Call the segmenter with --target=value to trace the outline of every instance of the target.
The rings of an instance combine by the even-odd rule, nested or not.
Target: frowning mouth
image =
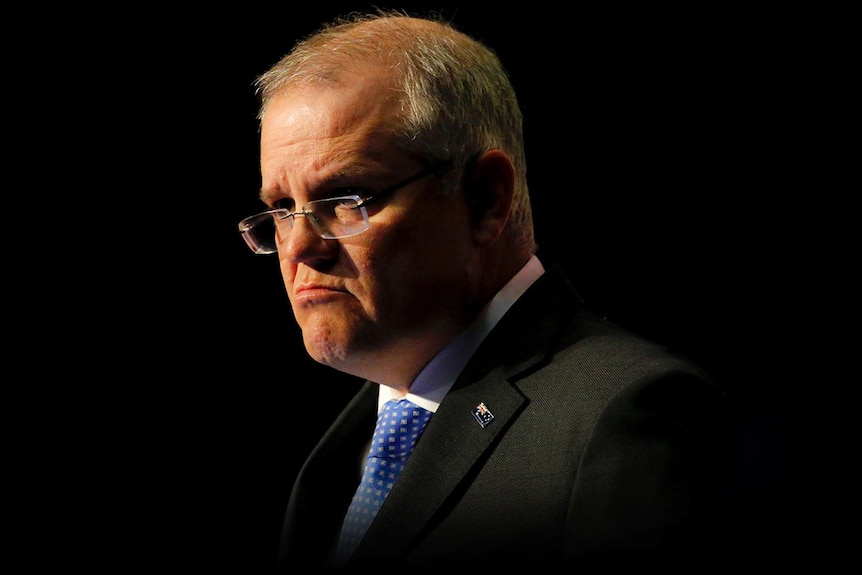
[[[298,286],[295,290],[294,304],[313,304],[324,303],[338,297],[345,296],[348,292],[342,288],[338,288],[319,284],[305,284]]]

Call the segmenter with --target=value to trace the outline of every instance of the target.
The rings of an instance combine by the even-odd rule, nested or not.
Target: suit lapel
[[[280,553],[283,558],[316,558],[328,556],[333,551],[340,532],[341,521],[360,480],[362,460],[376,421],[377,384],[366,382],[341,413],[310,454],[298,475],[286,514]]]
[[[422,531],[430,526],[434,515],[466,479],[471,470],[527,402],[515,383],[521,375],[547,359],[549,349],[558,336],[559,328],[577,310],[579,298],[560,271],[551,269],[518,300],[482,344],[446,396],[425,431],[402,474],[385,501],[353,557],[359,563],[407,551]],[[482,403],[494,417],[483,429],[472,413]]]
[[[391,555],[401,550],[406,550],[462,481],[473,466],[524,403],[524,397],[503,379],[498,371],[471,385],[451,390],[427,427],[402,474],[385,501],[354,556],[359,561],[367,560],[379,555]],[[473,415],[473,411],[483,401],[495,418],[483,429]]]

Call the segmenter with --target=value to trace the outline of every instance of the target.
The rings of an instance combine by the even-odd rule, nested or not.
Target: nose
[[[290,262],[295,264],[332,259],[337,252],[338,244],[337,240],[326,240],[320,237],[314,229],[305,214],[299,212],[294,215],[292,228],[285,230],[286,235],[279,238],[278,243],[279,250]]]

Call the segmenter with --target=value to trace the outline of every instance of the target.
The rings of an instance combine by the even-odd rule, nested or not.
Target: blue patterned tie
[[[342,528],[336,560],[343,563],[349,557],[364,535],[366,530],[404,467],[411,452],[433,413],[412,403],[405,399],[386,401],[379,415],[361,481],[348,510]]]

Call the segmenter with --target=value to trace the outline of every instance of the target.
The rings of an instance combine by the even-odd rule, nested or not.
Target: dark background
[[[314,364],[305,354],[283,288],[276,258],[251,255],[237,232],[237,221],[259,210],[255,78],[291,48],[295,40],[337,14],[370,7],[362,3],[329,2],[324,6],[238,9],[185,14],[142,8],[76,38],[73,66],[87,62],[64,87],[83,99],[54,137],[70,148],[83,137],[94,141],[73,165],[92,213],[64,224],[86,229],[81,248],[100,257],[78,259],[68,274],[76,291],[56,298],[66,304],[57,339],[80,347],[85,327],[99,334],[73,361],[95,386],[62,392],[92,406],[78,422],[86,439],[69,443],[88,496],[71,504],[98,517],[97,539],[112,552],[93,553],[97,562],[203,569],[219,566],[246,573],[265,572],[272,559],[291,482],[304,458],[360,382]],[[800,246],[798,220],[787,217],[788,199],[811,178],[799,152],[808,120],[798,114],[811,73],[805,28],[787,25],[784,14],[708,9],[519,7],[414,2],[389,6],[417,11],[435,10],[498,52],[518,91],[525,117],[528,170],[541,257],[566,266],[588,305],[617,322],[693,357],[726,387],[740,415],[743,493],[739,530],[762,557],[800,536],[805,501],[787,505],[800,466],[794,455],[805,449],[792,418],[803,399],[792,383],[800,374],[793,280]],[[69,108],[62,99],[46,109]]]

